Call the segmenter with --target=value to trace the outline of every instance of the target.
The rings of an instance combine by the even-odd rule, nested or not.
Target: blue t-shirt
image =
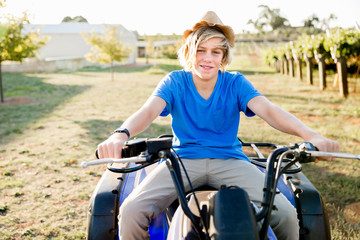
[[[237,135],[240,118],[240,111],[244,112],[246,116],[252,116],[256,115],[247,107],[248,101],[257,96],[261,95],[243,75],[237,72],[223,72],[219,71],[216,84],[211,96],[206,100],[199,94],[193,82],[192,73],[183,70],[172,72],[165,77],[158,85],[152,94],[165,100],[167,104],[160,116],[166,116],[170,113],[172,117],[173,143],[173,147],[180,157],[188,159],[205,158],[214,158],[223,159],[236,158],[250,161],[243,152],[241,142],[238,140]]]

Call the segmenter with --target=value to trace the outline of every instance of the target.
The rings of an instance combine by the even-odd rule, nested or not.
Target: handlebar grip
[[[302,151],[318,151],[318,148],[313,145],[312,143],[308,142],[302,142],[300,143],[299,144],[299,149]]]
[[[122,157],[126,157],[126,149],[122,149],[122,154],[121,155]],[[96,149],[95,152],[95,156],[97,159],[101,159],[100,158],[98,154],[98,149]]]
[[[126,158],[136,156],[140,154],[142,152],[146,150],[147,150],[147,139],[143,138],[138,138],[140,139],[135,139],[127,141],[125,144],[125,145],[122,150],[121,155],[122,158]],[[96,158],[99,159],[98,150],[99,149],[96,149],[95,154]]]
[[[311,143],[309,142],[302,142],[298,144],[297,147],[299,150],[300,155],[299,157],[299,161],[300,163],[304,163],[315,162],[315,157],[308,153],[310,151],[315,152],[319,150]]]

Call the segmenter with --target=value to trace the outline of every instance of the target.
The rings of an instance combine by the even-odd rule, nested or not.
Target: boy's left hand
[[[317,147],[319,151],[326,152],[339,152],[339,143],[323,136],[318,134],[316,134],[311,138],[306,141],[313,143],[312,144],[316,147]],[[316,158],[315,162],[322,161],[332,161],[333,159],[334,158],[329,158],[323,157],[325,158]]]

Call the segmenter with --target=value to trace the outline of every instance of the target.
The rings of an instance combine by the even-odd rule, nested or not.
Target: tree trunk
[[[326,74],[325,61],[324,57],[320,57],[317,62],[318,62],[319,74],[319,84],[320,90],[324,90],[326,87]]]
[[[356,80],[358,76],[360,71],[360,63],[358,63],[356,73],[355,72],[354,77]]]
[[[111,61],[111,67],[110,65],[111,75],[111,81],[114,81],[114,74],[113,65],[113,61]]]
[[[294,66],[294,60],[291,56],[290,58],[288,58],[289,74],[293,79],[295,77]]]
[[[283,74],[284,74],[284,63],[283,59],[280,59],[280,73]]]
[[[333,83],[333,87],[335,88],[337,86],[339,78],[338,75],[338,73],[335,73],[335,75]]]
[[[286,57],[283,57],[284,67],[284,74],[287,75],[289,74],[289,68],[288,61]]]
[[[0,56],[0,91],[1,99],[1,103],[4,103],[3,89],[2,78],[2,71],[1,67],[2,63],[1,58]]]
[[[336,61],[337,71],[339,79],[339,92],[341,97],[347,97],[348,95],[348,91],[347,74],[347,70],[346,59],[343,57],[339,57],[341,58],[337,58]]]
[[[354,92],[356,92],[357,84],[356,86],[357,80],[357,78],[359,74],[360,70],[360,65],[358,62],[357,69],[357,70],[354,76],[355,79]]]
[[[300,57],[296,57],[298,58],[295,58],[296,67],[296,71],[297,77],[301,82],[302,80],[302,62]]]
[[[312,58],[310,58],[306,56],[304,56],[304,59],[306,63],[307,75],[307,80],[308,84],[313,85],[313,69]]]
[[[277,72],[280,72],[280,67],[281,61],[279,60],[278,59],[275,63],[275,68]]]

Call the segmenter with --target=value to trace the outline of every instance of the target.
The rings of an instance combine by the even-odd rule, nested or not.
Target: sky
[[[332,22],[331,27],[340,26],[345,28],[350,27],[354,27],[356,23],[360,24],[360,0],[302,0],[300,1],[288,0],[178,0],[65,0],[6,0],[6,6],[0,9],[0,17],[9,14],[20,17],[25,10],[30,16],[30,22],[34,24],[57,24],[61,23],[62,19],[67,16],[73,17],[78,16],[82,16],[87,19],[90,24],[120,24],[129,30],[136,30],[140,34],[145,34],[149,35],[158,34],[182,34],[184,30],[192,27],[201,17],[205,12],[211,10],[216,12],[224,24],[229,25],[234,29],[235,33],[240,33],[244,30],[253,30],[251,26],[247,24],[249,19],[257,19],[261,10],[258,6],[262,4],[268,6],[272,9],[279,8],[281,16],[287,18],[292,26],[299,26],[303,25],[303,20],[315,13],[321,19],[328,18],[332,12],[338,19]]]

